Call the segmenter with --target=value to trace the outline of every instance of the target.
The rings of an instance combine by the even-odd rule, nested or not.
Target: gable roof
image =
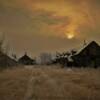
[[[22,62],[28,61],[32,62],[35,61],[31,58],[25,53],[25,55],[18,59],[20,60],[17,61]]]
[[[91,42],[82,47],[75,55],[77,55],[81,54],[85,51],[87,50],[91,50],[91,52],[94,48],[96,50],[94,51],[98,54],[97,55],[99,54],[100,56],[100,46],[94,41]]]
[[[19,61],[24,61],[22,60],[27,61],[31,60],[29,61],[35,61],[26,54],[20,58]]]
[[[25,52],[25,55],[20,58],[19,58],[18,62],[20,63],[18,64],[28,65],[32,65],[36,63],[34,59],[30,58]]]

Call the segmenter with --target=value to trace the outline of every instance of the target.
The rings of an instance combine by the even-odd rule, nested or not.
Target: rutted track
[[[48,74],[45,70],[41,70],[41,68],[37,68],[35,69],[37,73],[35,73],[39,76],[34,76],[34,71],[31,67],[30,71],[31,69],[31,76],[28,83],[27,90],[25,95],[24,100],[37,100],[35,99],[43,100],[47,98],[50,98],[50,100],[54,100],[55,98],[59,98],[59,100],[61,100],[63,97],[63,95],[58,95],[61,94],[63,93],[63,89],[58,86],[60,85],[58,85],[56,80],[52,77],[49,75]],[[46,92],[48,92],[48,95],[45,94],[47,93],[43,93],[43,95],[38,98],[38,93],[35,92],[38,91],[39,93],[40,88],[39,88],[41,84],[38,83],[46,83],[46,86],[49,86],[45,88],[45,87],[41,89],[45,89]],[[49,92],[49,91],[53,91],[51,92],[53,93],[50,92],[50,95]]]

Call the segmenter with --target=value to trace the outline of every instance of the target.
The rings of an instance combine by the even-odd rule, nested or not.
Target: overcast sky
[[[9,44],[10,48],[16,53],[20,55],[26,52],[33,56],[37,55],[42,52],[48,52],[65,51],[69,50],[73,48],[77,48],[82,45],[84,40],[89,41],[96,40],[99,44],[100,42],[100,0],[0,0],[0,34],[4,33],[5,35],[7,44]]]

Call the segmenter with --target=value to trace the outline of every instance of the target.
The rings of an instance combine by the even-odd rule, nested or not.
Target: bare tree
[[[51,64],[52,60],[52,55],[49,53],[42,53],[40,54],[41,64]]]
[[[17,60],[17,58],[16,54],[12,54],[13,59],[16,60]]]

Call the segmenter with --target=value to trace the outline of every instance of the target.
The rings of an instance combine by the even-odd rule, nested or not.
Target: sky
[[[100,45],[100,0],[0,0],[0,34],[4,34],[5,36],[5,42],[9,50],[18,55],[24,54],[26,52],[30,54],[31,56],[35,56],[38,55],[43,52],[49,52],[54,53],[57,51],[61,52],[63,51],[67,51],[82,46],[84,42],[84,40],[89,41],[96,40]]]

